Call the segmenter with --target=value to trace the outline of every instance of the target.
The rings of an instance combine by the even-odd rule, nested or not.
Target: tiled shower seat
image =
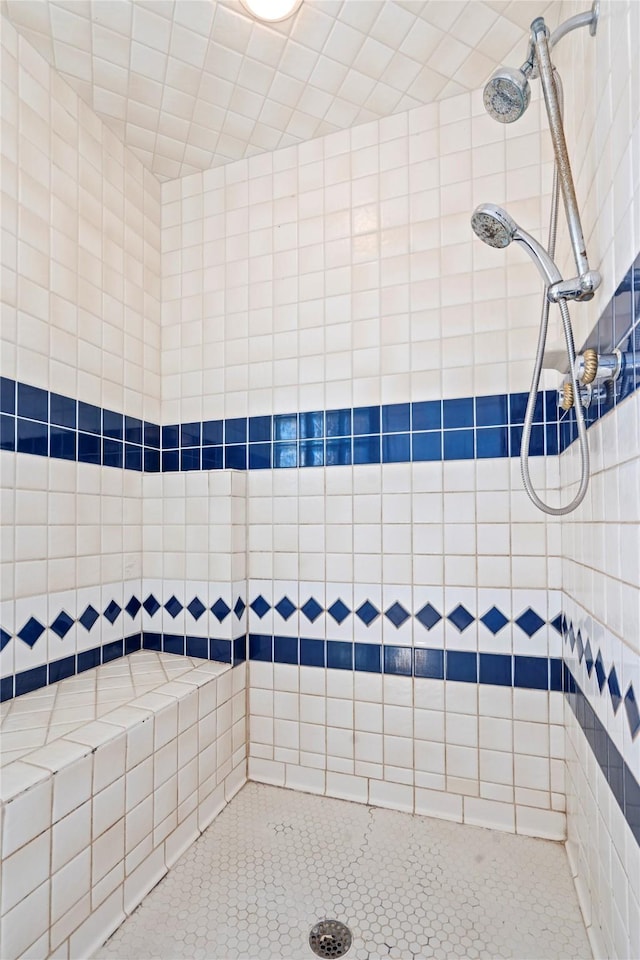
[[[86,957],[124,920],[245,782],[245,665],[230,665],[141,650],[121,660],[106,664],[9,702],[2,710],[2,848],[1,955],[5,960]]]

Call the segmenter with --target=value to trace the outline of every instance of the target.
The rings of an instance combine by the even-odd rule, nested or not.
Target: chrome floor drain
[[[346,925],[336,920],[324,920],[316,924],[309,933],[309,943],[312,950],[317,956],[324,958],[338,958],[344,956],[350,948],[352,943],[352,933]]]

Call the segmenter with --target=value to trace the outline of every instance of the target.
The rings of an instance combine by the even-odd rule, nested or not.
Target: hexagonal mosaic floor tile
[[[354,936],[347,960],[373,960],[377,958],[519,958],[591,958],[591,954],[562,845],[257,784],[249,782],[237,796],[97,954],[96,958],[234,960],[241,958],[312,960],[308,934],[317,921],[328,917],[346,923]]]

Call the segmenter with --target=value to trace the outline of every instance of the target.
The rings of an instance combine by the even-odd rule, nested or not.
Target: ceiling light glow
[[[301,4],[302,0],[241,0],[242,5],[247,9],[249,13],[257,19],[267,22],[276,22],[284,20],[293,15]]]

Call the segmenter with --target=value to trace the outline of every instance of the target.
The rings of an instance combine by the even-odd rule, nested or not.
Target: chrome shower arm
[[[575,282],[571,281],[572,298],[583,300],[591,299],[600,281],[599,273],[590,270],[577,202],[564,131],[561,111],[550,54],[549,32],[542,17],[533,21],[531,27],[537,62],[546,105],[556,164],[578,276]]]

